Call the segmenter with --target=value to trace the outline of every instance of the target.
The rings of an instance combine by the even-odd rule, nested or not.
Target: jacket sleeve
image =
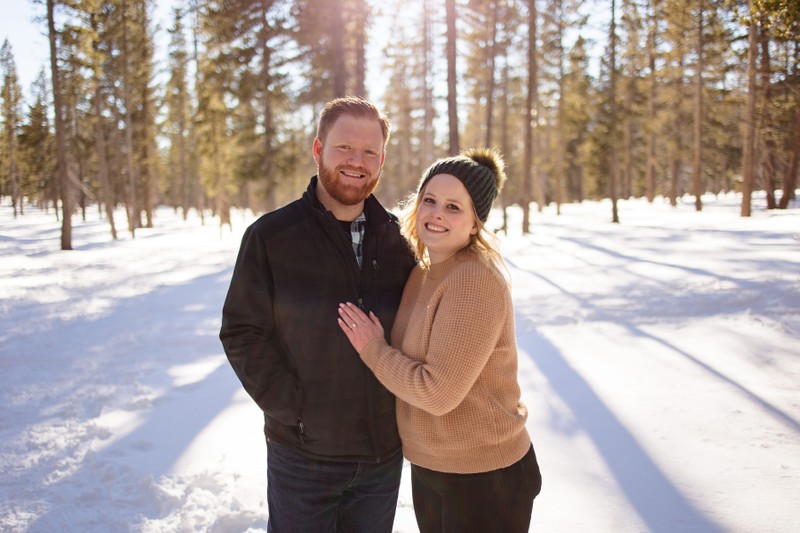
[[[302,390],[289,362],[276,328],[273,301],[274,292],[266,245],[252,225],[245,232],[223,309],[220,336],[227,358],[246,391],[266,414],[286,425],[297,425],[302,405]]]
[[[384,386],[403,401],[436,416],[441,416],[455,409],[464,399],[477,380],[495,349],[509,312],[507,295],[508,287],[496,276],[484,275],[476,278],[452,279],[446,285],[433,315],[427,351],[423,361],[411,358],[386,343],[383,338],[371,340],[362,350],[360,356]]]

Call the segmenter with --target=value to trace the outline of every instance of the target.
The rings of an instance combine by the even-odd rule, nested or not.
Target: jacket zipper
[[[369,427],[373,448],[374,455],[376,464],[382,463],[383,459],[377,452],[377,434],[375,426],[375,417],[372,402],[367,401],[367,410],[369,422]],[[373,257],[370,263],[372,267],[372,272],[371,279],[372,285],[373,309],[378,310],[377,299],[377,279],[379,266],[376,258]],[[363,307],[361,300],[359,297],[359,305],[366,314],[366,311]],[[368,398],[370,397],[369,392],[369,387],[367,386],[366,394]]]
[[[372,262],[373,269],[372,276],[372,285],[373,283],[372,291],[374,299],[374,308],[379,308],[378,301],[379,296],[377,288],[377,284],[379,267],[377,260],[373,257]]]

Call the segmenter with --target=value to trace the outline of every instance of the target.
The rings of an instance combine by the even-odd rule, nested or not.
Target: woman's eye
[[[449,210],[454,211],[459,211],[459,206],[458,206],[454,204],[450,204],[447,206]]]

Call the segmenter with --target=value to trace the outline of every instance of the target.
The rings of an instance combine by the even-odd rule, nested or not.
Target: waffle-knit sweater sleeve
[[[362,349],[361,357],[378,378],[397,398],[398,424],[405,455],[412,463],[435,470],[460,473],[484,472],[507,466],[520,459],[528,450],[531,441],[524,426],[528,412],[520,402],[520,391],[517,380],[517,358],[510,291],[506,282],[494,268],[479,259],[462,253],[426,270],[418,267],[409,278],[392,332],[393,347],[381,339],[375,339]]]

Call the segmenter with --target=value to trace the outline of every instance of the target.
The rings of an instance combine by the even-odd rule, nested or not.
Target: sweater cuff
[[[368,342],[362,349],[359,355],[364,362],[373,372],[380,358],[382,352],[389,347],[386,341],[383,337],[376,337]]]

